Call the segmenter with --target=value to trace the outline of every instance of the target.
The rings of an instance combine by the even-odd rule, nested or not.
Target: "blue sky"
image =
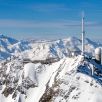
[[[85,12],[86,34],[89,38],[97,40],[102,40],[102,0],[0,0],[0,33],[17,38],[18,39],[28,38],[41,39],[53,39],[66,38],[70,36],[72,36],[81,37],[81,12],[83,11]]]

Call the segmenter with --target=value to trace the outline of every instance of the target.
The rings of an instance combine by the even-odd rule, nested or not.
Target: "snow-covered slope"
[[[4,46],[14,44],[18,42],[16,39],[6,36],[1,34],[0,36],[0,40],[1,46]]]
[[[102,95],[102,66],[97,64],[94,60],[86,58],[85,58],[82,56],[76,56],[78,57],[70,58],[64,58],[57,62],[50,64],[43,64],[39,63],[35,64],[31,63],[26,64],[22,63],[22,60],[18,59],[14,59],[10,61],[2,62],[0,69],[1,82],[0,83],[0,101],[3,102],[87,102],[102,102],[101,93]]]
[[[9,48],[8,47],[18,42],[18,41],[12,38],[2,35],[0,35],[0,51],[3,51],[8,52],[9,50]]]
[[[0,57],[1,61],[3,59],[5,59],[11,56],[10,50],[9,47],[18,42],[17,40],[7,36],[1,35],[0,36]]]
[[[19,41],[15,39],[4,35],[0,35],[0,60],[7,59],[7,58],[12,56],[13,54],[15,57],[16,54],[29,49],[32,47],[29,46],[29,42],[27,41]]]

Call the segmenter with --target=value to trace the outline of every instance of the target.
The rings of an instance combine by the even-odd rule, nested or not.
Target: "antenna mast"
[[[85,33],[84,22],[84,18],[85,20],[84,16],[84,12],[82,12],[82,55],[84,55],[85,47]]]

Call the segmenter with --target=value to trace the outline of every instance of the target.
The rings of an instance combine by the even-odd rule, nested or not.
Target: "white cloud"
[[[47,21],[43,22],[45,21],[41,21],[27,20],[18,20],[4,19],[0,19],[0,28],[61,28],[76,27],[81,27],[81,21],[75,21],[67,20],[53,21]],[[90,27],[102,27],[102,23],[94,22],[86,22],[85,24],[87,28],[87,26]]]
[[[42,12],[46,12],[53,11],[51,12],[55,11],[60,10],[66,11],[67,10],[71,10],[63,4],[51,4],[47,3],[49,4],[33,4],[28,6],[28,8],[29,8],[33,10]]]

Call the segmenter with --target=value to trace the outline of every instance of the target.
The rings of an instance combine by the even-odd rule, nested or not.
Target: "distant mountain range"
[[[64,39],[55,40],[51,41],[41,40],[42,41],[38,40],[38,41],[36,40],[32,41],[34,40],[29,41],[31,40],[23,40],[19,41],[13,38],[7,36],[1,35],[0,36],[0,52],[1,50],[0,56],[0,60],[5,59],[11,56],[17,56],[24,57],[25,54],[25,58],[28,58],[34,60],[39,60],[51,58],[62,58],[68,56],[70,56],[72,52],[77,51],[81,52],[81,40],[75,37],[71,37]],[[86,39],[86,46],[85,44],[86,52],[90,55],[92,55],[94,53],[94,49],[99,46],[102,47],[102,44],[97,43],[87,38]]]

